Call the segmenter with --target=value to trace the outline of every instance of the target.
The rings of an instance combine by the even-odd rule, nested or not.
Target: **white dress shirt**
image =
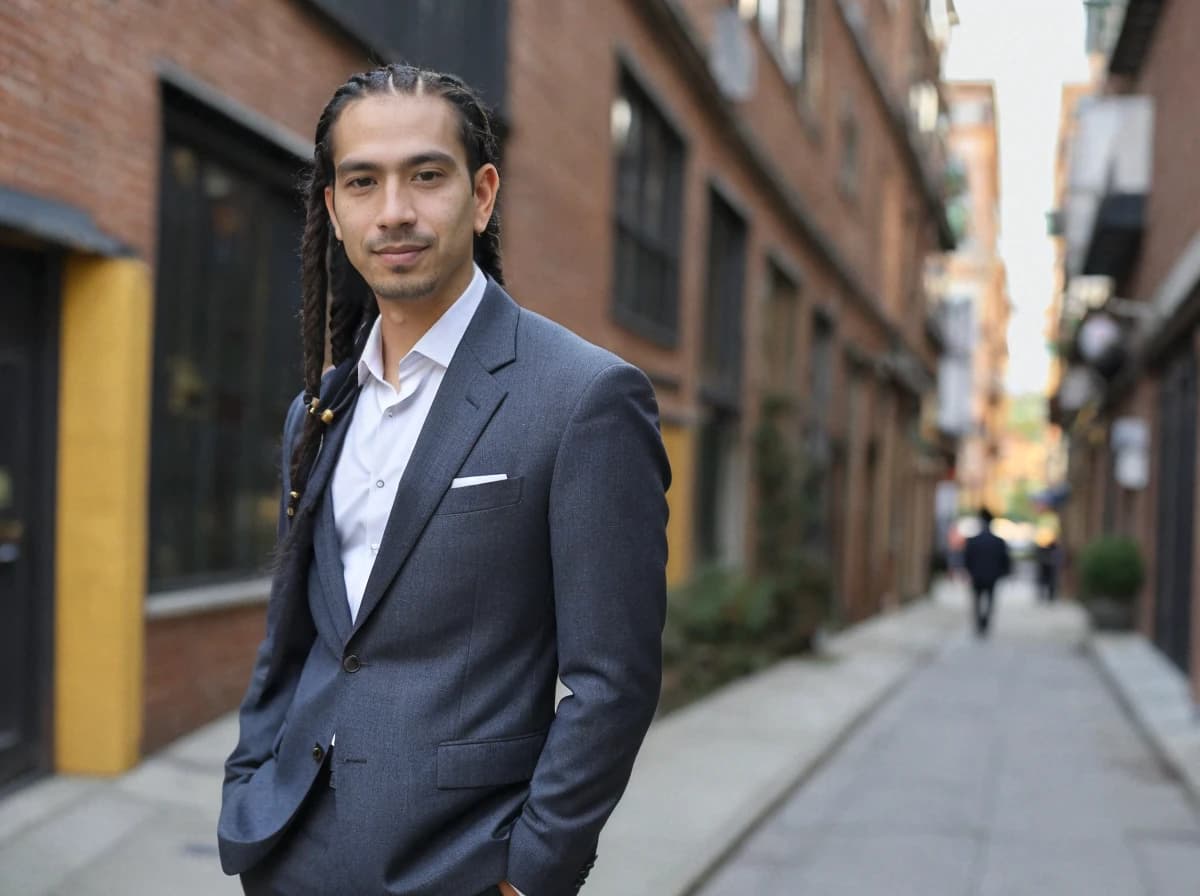
[[[332,479],[332,498],[351,619],[355,621],[401,480],[446,370],[483,297],[487,281],[477,265],[472,280],[463,294],[452,304],[399,362],[399,390],[393,389],[384,376],[381,322],[376,319],[356,370],[361,389]]]

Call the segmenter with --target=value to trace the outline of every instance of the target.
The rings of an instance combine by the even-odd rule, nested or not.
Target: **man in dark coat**
[[[986,507],[981,509],[979,517],[983,527],[979,533],[966,541],[964,563],[973,586],[976,629],[978,636],[983,637],[987,636],[994,600],[994,592],[997,582],[1011,573],[1011,562],[1006,542],[991,531],[993,514]]]

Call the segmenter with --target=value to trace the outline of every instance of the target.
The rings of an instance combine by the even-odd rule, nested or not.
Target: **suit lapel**
[[[332,489],[328,489],[317,511],[313,543],[315,556],[321,581],[325,607],[334,630],[339,640],[338,647],[343,645],[349,636],[352,626],[345,582],[340,542],[337,531],[332,498]]]
[[[446,490],[507,393],[491,374],[515,358],[515,336],[519,309],[497,284],[490,280],[486,292],[445,374],[400,483],[375,563],[369,577],[352,634],[362,627],[403,566]]]
[[[355,395],[342,403],[343,407],[325,431],[322,443],[297,509],[297,518],[312,526],[312,545],[322,586],[324,600],[333,628],[343,642],[350,632],[350,621],[339,542],[337,534],[329,485],[332,472],[335,468],[357,404],[357,388],[353,386]],[[322,380],[321,404],[326,407],[333,398],[332,392],[339,383],[351,384],[345,377],[357,377],[353,367],[356,362],[351,360]]]
[[[357,401],[352,397],[325,431],[322,443],[297,509],[297,515],[312,513],[318,500],[323,494],[342,447]],[[345,376],[357,376],[352,369],[347,371],[340,367],[331,374],[327,375],[322,385],[321,403],[324,407],[330,400],[330,393],[337,384],[343,382]],[[343,362],[343,366],[354,365],[354,360]]]

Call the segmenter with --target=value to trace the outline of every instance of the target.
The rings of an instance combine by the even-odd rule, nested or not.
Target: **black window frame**
[[[627,62],[620,61],[614,104],[627,103],[630,117],[624,145],[618,145],[614,131],[613,161],[614,183],[613,187],[612,314],[616,323],[660,347],[677,348],[680,336],[680,269],[687,146],[681,132]],[[658,203],[658,215],[649,214],[646,186],[651,162],[660,162],[661,199]],[[646,158],[650,153],[657,154],[657,160]]]
[[[701,392],[703,400],[732,410],[740,407],[744,368],[745,300],[750,227],[748,214],[715,182],[711,182],[708,190],[705,286],[701,351]]]
[[[289,149],[168,81],[162,83],[159,197],[153,350],[149,532],[146,557],[148,594],[259,578],[267,572],[275,539],[276,519],[247,509],[248,495],[260,489],[263,509],[268,496],[277,508],[279,436],[285,410],[301,384],[297,315],[299,308],[299,263],[297,252],[305,215],[296,184],[305,160]],[[200,225],[202,206],[183,207],[169,167],[180,150],[190,155],[202,179],[211,171],[222,172],[256,193],[240,201],[254,214],[246,233],[254,233],[269,254],[253,267],[259,291],[260,335],[253,341],[263,351],[250,379],[255,385],[229,399],[227,359],[209,343],[194,342],[207,353],[190,359],[211,392],[209,412],[199,407],[192,424],[211,437],[209,470],[203,470],[203,456],[190,458],[191,471],[170,468],[179,452],[170,450],[188,428],[185,414],[173,410],[168,355],[184,353],[167,327],[172,313],[186,314],[186,291],[178,286],[190,274],[175,269],[181,259],[204,264],[216,239],[213,222]],[[171,242],[166,229],[182,224],[207,249]],[[231,468],[231,491],[222,502],[211,497],[211,483],[223,481]],[[231,426],[222,418],[229,413],[249,422]],[[214,556],[236,558],[228,563],[210,563]],[[163,561],[173,551],[187,560]],[[257,325],[249,324],[238,331],[251,334]],[[222,292],[216,285],[209,285],[207,295]],[[202,454],[199,441],[187,451]],[[181,482],[189,498],[180,498]]]
[[[761,345],[764,362],[764,382],[772,392],[791,395],[797,393],[800,387],[797,368],[801,353],[798,337],[802,312],[803,278],[776,253],[768,253],[765,260],[763,293],[764,297],[764,331]],[[780,320],[777,312],[780,308],[783,312]]]

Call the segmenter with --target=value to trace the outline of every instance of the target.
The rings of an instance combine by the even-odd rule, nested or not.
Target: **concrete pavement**
[[[820,770],[752,833],[724,866],[699,891],[700,896],[839,894],[855,896],[1193,896],[1200,891],[1200,818],[1180,783],[1168,775],[1083,650],[1087,628],[1074,606],[1034,606],[1027,586],[1018,583],[1002,593],[994,638],[983,643],[963,634],[921,671]]]
[[[964,613],[945,594],[855,627],[829,640],[821,656],[784,662],[653,724],[625,798],[605,830],[600,846],[601,857],[586,890],[594,896],[670,896],[690,889],[782,795],[838,745],[842,737],[964,625]],[[240,886],[220,873],[213,841],[223,759],[236,738],[236,718],[232,714],[182,739],[116,781],[103,781],[60,776],[35,784],[0,803],[0,892],[39,896],[108,896],[112,894],[194,896],[240,893]]]
[[[968,634],[965,592],[943,585],[932,597],[832,637],[819,656],[787,661],[654,723],[628,791],[602,836],[599,861],[585,891],[595,896],[831,894],[835,896],[918,893],[922,896],[1021,894],[1120,896],[1127,892],[1173,896],[1177,880],[1199,881],[1195,819],[1176,786],[1165,779],[1078,649],[1084,638],[1083,618],[1074,607],[1032,607],[1025,585],[1002,592],[995,640],[976,645]],[[53,777],[0,802],[0,894],[168,894],[184,896],[241,892],[218,868],[213,840],[222,760],[235,737],[235,718],[230,715],[176,743],[115,782]],[[1100,889],[1071,889],[1075,867],[1098,869],[1081,887],[1103,879]],[[1123,889],[1132,878],[1143,889]]]

